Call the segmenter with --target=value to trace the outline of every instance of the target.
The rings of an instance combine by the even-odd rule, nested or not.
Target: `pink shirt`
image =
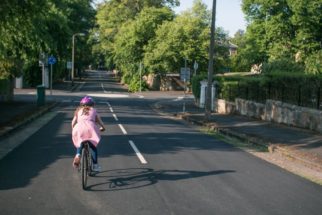
[[[95,146],[97,146],[101,138],[99,128],[96,123],[97,112],[95,108],[91,107],[88,112],[88,115],[83,114],[83,108],[80,108],[77,113],[74,117],[72,123],[73,125],[76,120],[77,122],[73,129],[72,134],[72,139],[74,144],[76,148],[80,147],[80,146],[82,142],[87,140],[92,142]]]

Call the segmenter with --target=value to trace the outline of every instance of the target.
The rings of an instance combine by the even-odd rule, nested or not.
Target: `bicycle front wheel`
[[[88,166],[88,160],[87,158],[88,154],[87,156],[88,151],[84,148],[82,149],[81,160],[81,170],[82,184],[82,188],[85,190],[87,186]]]

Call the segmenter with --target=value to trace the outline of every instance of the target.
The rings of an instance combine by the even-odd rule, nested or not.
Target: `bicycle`
[[[86,190],[87,186],[87,180],[88,176],[92,176],[93,175],[92,166],[92,157],[90,148],[89,143],[89,141],[85,141],[81,144],[83,145],[81,154],[81,158],[79,168],[80,173],[81,171],[82,186],[83,190]]]
[[[81,156],[80,163],[78,171],[81,172],[82,186],[83,190],[86,190],[87,186],[87,182],[88,176],[92,176],[96,173],[95,172],[93,169],[93,163],[91,150],[90,143],[91,145],[90,141],[86,140],[87,141],[83,141],[81,145],[82,145]],[[99,130],[102,131],[100,132],[105,131],[105,129],[104,127],[100,127]]]

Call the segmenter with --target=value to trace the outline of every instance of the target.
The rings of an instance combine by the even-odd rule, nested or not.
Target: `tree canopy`
[[[282,58],[293,59],[299,62],[304,62],[322,49],[322,12],[322,0],[243,0],[242,7],[249,23],[247,28],[245,42],[246,44],[243,57],[250,59],[253,59],[253,63],[268,61],[273,61]],[[248,57],[251,54],[252,58]]]
[[[105,66],[110,69],[116,68],[122,72],[124,81],[129,82],[137,76],[139,64],[143,61],[145,73],[161,74],[179,72],[185,61],[191,68],[194,62],[198,62],[200,72],[206,72],[208,63],[209,35],[211,12],[201,0],[194,0],[192,8],[176,15],[172,8],[180,4],[180,0],[111,0],[102,2],[94,9],[92,5],[92,0],[31,0],[27,1],[13,0],[2,0],[0,6],[0,78],[10,78],[19,76],[22,72],[31,85],[35,85],[40,78],[40,72],[34,72],[38,67],[38,61],[41,53],[54,54],[58,60],[56,76],[66,77],[66,63],[71,57],[71,40],[73,35],[77,33],[86,33],[87,37],[76,37],[77,42],[76,51],[78,60],[76,64],[78,68],[89,64]],[[229,46],[227,33],[221,28],[216,28],[215,65],[215,71],[219,72],[227,67],[232,67],[237,70],[248,71],[252,64],[277,61],[281,59],[286,59],[305,65],[306,71],[314,74],[321,73],[320,61],[322,54],[322,4],[321,0],[243,0],[242,5],[248,24],[246,32],[239,32],[230,40],[238,46],[238,52],[237,56],[229,57],[228,50]]]
[[[186,60],[189,66],[193,65],[194,61],[198,62],[200,70],[206,71],[208,62],[209,36],[209,30],[211,14],[206,5],[200,0],[195,0],[192,8],[178,15],[171,10],[171,6],[176,4],[178,1],[137,1],[138,5],[144,5],[144,7],[139,7],[134,5],[128,6],[123,10],[128,1],[119,1],[117,2],[112,0],[107,2],[99,8],[97,15],[97,20],[98,26],[97,31],[99,35],[101,50],[105,53],[108,68],[116,68],[122,71],[123,77],[125,83],[135,80],[132,78],[138,75],[138,69],[140,62],[144,63],[145,72],[155,74],[178,73]],[[227,43],[228,34],[219,28],[217,33],[220,43],[216,48],[219,54],[218,59],[222,66],[227,60],[228,46],[223,43]]]
[[[6,66],[0,66],[0,78],[6,78],[19,76],[23,70],[28,71],[28,67],[32,67],[38,64],[39,56],[42,53],[54,54],[58,59],[60,63],[65,62],[70,58],[71,38],[74,33],[85,32],[92,28],[94,24],[94,20],[95,10],[92,8],[90,0],[51,0],[47,1],[35,0],[26,1],[10,0],[5,0],[0,3],[0,65],[8,65]]]

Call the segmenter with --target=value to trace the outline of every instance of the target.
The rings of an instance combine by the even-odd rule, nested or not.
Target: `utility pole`
[[[205,108],[205,120],[208,122],[211,116],[211,102],[212,82],[213,74],[214,66],[213,68],[214,60],[214,46],[215,34],[214,36],[215,31],[216,11],[216,0],[213,0],[212,16],[211,27],[210,42],[209,55],[208,74],[208,79],[206,95]]]
[[[139,91],[141,94],[142,90],[142,62],[141,61],[139,67],[139,71],[140,81],[139,79],[140,83],[139,81],[140,85],[140,91]]]
[[[75,58],[74,60],[75,56],[74,58],[75,46],[75,36],[85,36],[85,34],[83,33],[76,33],[72,35],[72,68],[71,73],[72,85],[73,87],[74,81],[74,75],[75,77],[74,70],[74,64]]]
[[[72,87],[74,83],[74,51],[75,39],[75,35],[76,35],[75,33],[72,37],[72,64],[71,75]]]
[[[186,81],[187,73],[187,60],[185,57],[185,64],[184,71],[185,69],[184,76],[184,91],[183,106],[183,113],[185,113],[186,109],[185,99],[186,97],[186,83],[187,79]]]

